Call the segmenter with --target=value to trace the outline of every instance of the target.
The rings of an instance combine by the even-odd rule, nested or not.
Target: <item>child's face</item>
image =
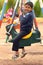
[[[24,13],[28,13],[28,12],[32,11],[32,7],[31,9],[30,5],[25,5],[24,8]]]

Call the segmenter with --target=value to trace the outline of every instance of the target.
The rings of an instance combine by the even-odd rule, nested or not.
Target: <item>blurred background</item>
[[[32,1],[34,5],[34,9],[36,17],[43,17],[43,0],[29,0]],[[6,9],[6,13],[7,11],[12,5],[13,8],[16,2],[16,0],[8,0],[8,3]],[[0,0],[0,13],[1,11],[3,6],[4,0]],[[28,0],[23,0],[26,1]]]

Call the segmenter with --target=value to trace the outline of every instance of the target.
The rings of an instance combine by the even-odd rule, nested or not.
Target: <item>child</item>
[[[15,54],[13,58],[15,59],[19,57],[19,51],[18,53],[19,49],[19,42],[22,38],[23,37],[31,32],[31,30],[33,26],[33,12],[32,14],[33,7],[33,3],[31,2],[27,2],[26,4],[25,2],[24,8],[24,12],[20,17],[20,33],[18,33],[18,34],[15,38],[13,42],[13,45],[12,50],[15,51]],[[23,55],[24,53],[23,57],[25,54],[25,50],[23,46],[22,51]]]
[[[4,16],[5,18],[12,17],[13,11],[14,8],[12,7],[10,8],[9,8],[7,12]]]

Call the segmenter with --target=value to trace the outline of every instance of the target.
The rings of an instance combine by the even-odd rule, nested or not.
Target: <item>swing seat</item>
[[[31,32],[27,35],[22,38],[19,43],[19,47],[30,46],[32,45],[30,44],[41,42],[41,37],[40,39],[41,35],[40,32],[37,30],[33,30],[35,31]],[[9,42],[11,42],[13,43],[15,37],[18,33],[14,30],[14,26],[11,31],[10,32],[10,33],[12,37],[11,41],[10,39]],[[11,25],[9,25],[8,28],[9,29]],[[8,31],[8,30],[7,29],[7,31]]]
[[[31,36],[30,37],[25,39],[26,38],[22,38],[19,43],[19,47],[30,46],[32,45],[30,44],[41,42],[40,36],[40,32],[38,31],[33,31]],[[15,35],[16,36],[15,34],[13,38],[12,36],[12,39],[8,41],[11,42],[13,43]]]

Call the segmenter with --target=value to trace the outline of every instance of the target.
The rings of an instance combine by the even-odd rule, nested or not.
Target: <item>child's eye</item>
[[[25,6],[27,7],[24,8],[31,8],[29,7]]]
[[[29,5],[28,8],[30,8]]]

